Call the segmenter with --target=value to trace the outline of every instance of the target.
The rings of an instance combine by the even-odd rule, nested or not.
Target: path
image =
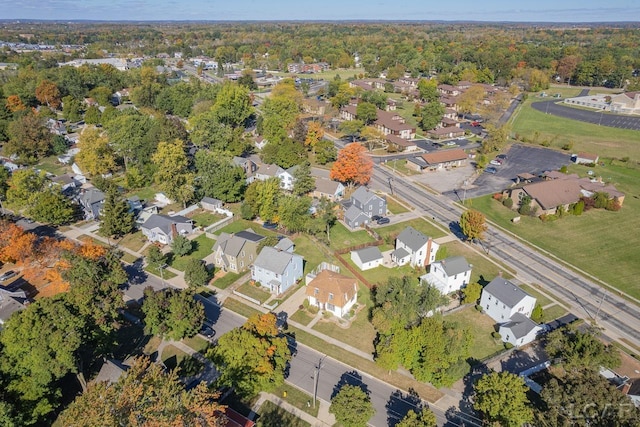
[[[306,412],[301,410],[290,404],[286,401],[270,393],[261,392],[258,399],[252,408],[253,414],[257,413],[264,402],[269,401],[282,408],[299,418],[308,423],[313,427],[333,426],[336,423],[335,416],[329,412],[330,403],[318,398],[317,402],[319,403],[318,416],[314,417]]]

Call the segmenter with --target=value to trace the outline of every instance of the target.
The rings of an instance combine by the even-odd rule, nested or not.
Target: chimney
[[[176,228],[176,223],[171,223],[171,232],[172,237],[176,237],[178,235],[177,226]]]
[[[502,277],[502,273],[503,274],[501,270],[498,272],[498,277]]]
[[[622,386],[621,389],[622,393],[626,395],[628,395],[629,392],[631,388],[631,384],[629,382],[625,382]]]

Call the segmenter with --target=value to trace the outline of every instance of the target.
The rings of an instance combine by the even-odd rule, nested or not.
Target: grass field
[[[365,230],[349,231],[341,222],[337,222],[330,230],[330,248],[333,250],[338,250],[365,243],[373,242],[374,240]]]
[[[397,159],[399,160],[394,160],[384,163],[384,166],[391,170],[399,172],[405,175],[417,175],[421,173],[407,168],[406,163],[407,163],[406,159]]]
[[[57,156],[54,155],[44,158],[38,163],[37,168],[55,175],[61,175],[71,170],[70,166],[61,164],[57,161]]]
[[[409,212],[409,210],[405,205],[400,203],[396,198],[389,196],[387,196],[387,210],[393,214],[398,214],[402,213]]]
[[[303,411],[308,413],[313,416],[316,417],[318,413],[319,405],[316,405],[316,409],[311,406],[307,407],[307,402],[312,401],[312,396],[302,391],[295,387],[288,384],[285,384],[272,391],[272,393],[288,403]],[[283,397],[285,391],[287,397]]]
[[[402,230],[408,226],[410,226],[422,233],[433,238],[438,238],[447,235],[441,230],[425,220],[420,218],[417,218],[412,220],[393,224],[383,227],[377,228],[376,231],[382,238],[399,234]]]
[[[304,274],[306,275],[318,266],[323,261],[329,262],[333,264],[337,264],[337,261],[331,256],[325,253],[319,245],[321,245],[313,241],[308,235],[300,234],[293,239],[295,246],[295,253],[304,257]]]
[[[263,236],[267,236],[276,235],[277,233],[271,230],[266,229],[256,222],[239,219],[216,231],[212,234],[219,235],[223,232],[231,234],[251,228],[254,232],[258,234]]]
[[[212,285],[219,289],[225,289],[239,278],[241,277],[241,274],[237,274],[232,272],[226,272],[223,277],[217,274],[212,283]]]
[[[197,335],[189,338],[183,338],[182,341],[184,344],[198,352],[204,354],[205,350],[209,347],[210,343],[206,340]]]
[[[167,345],[162,352],[162,360],[165,366],[170,370],[176,368],[180,369],[178,373],[180,377],[197,375],[205,367],[200,361],[185,353],[183,351],[172,345]]]
[[[573,142],[572,152],[584,151],[596,153],[602,157],[609,157],[620,158],[628,156],[637,161],[640,160],[640,132],[626,129],[619,129],[562,118],[534,110],[531,106],[532,102],[550,99],[544,98],[529,97],[514,115],[511,122],[511,132],[531,140],[538,131],[538,141],[552,140],[551,148],[559,149],[566,143]],[[554,89],[550,89],[547,93],[554,93]]]
[[[206,227],[226,217],[225,216],[206,211],[202,211],[195,214],[190,217],[195,223],[196,226],[202,227]]]
[[[501,340],[494,339],[490,334],[495,331],[494,326],[495,322],[488,316],[481,313],[470,306],[444,317],[448,321],[455,322],[461,326],[468,328],[471,332],[472,337],[471,350],[471,357],[478,360],[481,360],[491,355],[504,348]]]
[[[303,309],[301,310],[297,310],[288,320],[293,321],[301,324],[305,326],[306,326],[312,321],[315,316]]]
[[[238,287],[237,291],[247,296],[255,299],[263,303],[268,300],[272,296],[269,292],[263,289],[259,286],[252,285],[248,282]]]
[[[522,217],[519,224],[514,224],[509,220],[518,215],[487,196],[473,200],[473,206],[484,213],[492,221],[532,243],[543,248],[569,263],[595,276],[616,288],[636,298],[640,298],[640,262],[640,233],[634,231],[640,229],[640,202],[638,186],[640,182],[640,169],[635,169],[616,164],[605,163],[607,166],[595,168],[595,172],[627,195],[620,211],[591,210],[580,216],[569,216],[553,222],[542,223],[538,218]],[[588,168],[582,166],[571,166],[569,172],[578,172],[582,177]]]
[[[369,283],[373,285],[386,283],[390,278],[395,277],[411,276],[415,279],[415,283],[418,284],[418,277],[423,274],[425,274],[425,269],[414,269],[408,264],[400,267],[386,268],[388,267],[381,266],[365,271],[360,271],[360,270],[351,259],[350,253],[342,255],[342,259],[350,265],[364,277]],[[381,251],[385,250],[381,246]]]
[[[563,316],[567,314],[567,310],[563,307],[557,304],[555,304],[543,310],[543,322],[549,322]]]
[[[118,243],[118,245],[123,246],[137,253],[144,245],[147,241],[147,237],[143,236],[141,231],[137,231],[137,232],[125,235]]]
[[[200,260],[212,253],[212,249],[215,241],[202,234],[192,241],[193,243],[193,251],[188,255],[180,257],[173,256],[169,261],[170,266],[179,270],[184,271],[189,260],[192,259],[198,259]]]
[[[452,256],[464,256],[467,261],[472,265],[472,270],[470,283],[476,282],[484,285],[493,280],[501,271],[504,278],[509,279],[514,278],[514,272],[503,266],[497,265],[470,248],[467,244],[456,241],[447,243],[443,245],[446,249],[447,257]]]
[[[258,427],[279,427],[283,426],[294,427],[310,427],[309,423],[297,417],[291,413],[280,407],[270,401],[265,401],[258,411],[259,416],[256,425]]]

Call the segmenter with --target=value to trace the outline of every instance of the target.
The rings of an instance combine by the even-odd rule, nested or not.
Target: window
[[[331,311],[335,311],[335,306],[332,304],[327,303],[326,308],[327,306],[327,310]]]
[[[508,334],[505,339],[507,341],[508,341],[510,337],[509,336]]]
[[[457,278],[457,274],[455,275],[454,276],[454,280],[458,279]]]
[[[242,260],[240,263],[240,268],[244,267],[244,263]]]
[[[489,310],[489,304],[487,304],[486,309]]]
[[[329,301],[332,301],[334,297],[335,296],[331,293],[329,293]]]
[[[245,253],[244,249],[241,253],[241,256],[244,257],[246,256]]]
[[[318,295],[319,294],[319,290],[320,289],[316,288],[314,290],[314,295]]]
[[[490,296],[492,295],[488,295],[488,300],[490,301],[492,297]]]

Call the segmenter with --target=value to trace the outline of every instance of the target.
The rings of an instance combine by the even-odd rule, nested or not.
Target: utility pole
[[[314,380],[314,384],[313,388],[314,392],[313,397],[313,406],[315,409],[316,405],[317,394],[318,380],[319,374],[322,367],[322,365],[323,361],[326,356],[322,356],[319,360],[318,364],[315,366],[315,370],[313,378]]]
[[[602,297],[598,306],[596,313],[594,317],[594,323],[597,323],[597,320],[601,306],[606,297],[606,292],[607,291],[603,290]]]
[[[165,280],[164,282],[163,271],[165,267],[166,269],[167,265],[166,263],[162,264],[163,265],[158,266],[158,268],[160,271],[162,283],[164,285],[166,285]]]
[[[392,188],[393,177],[389,177],[388,180],[389,185],[390,189],[391,195],[393,195],[393,186]]]

